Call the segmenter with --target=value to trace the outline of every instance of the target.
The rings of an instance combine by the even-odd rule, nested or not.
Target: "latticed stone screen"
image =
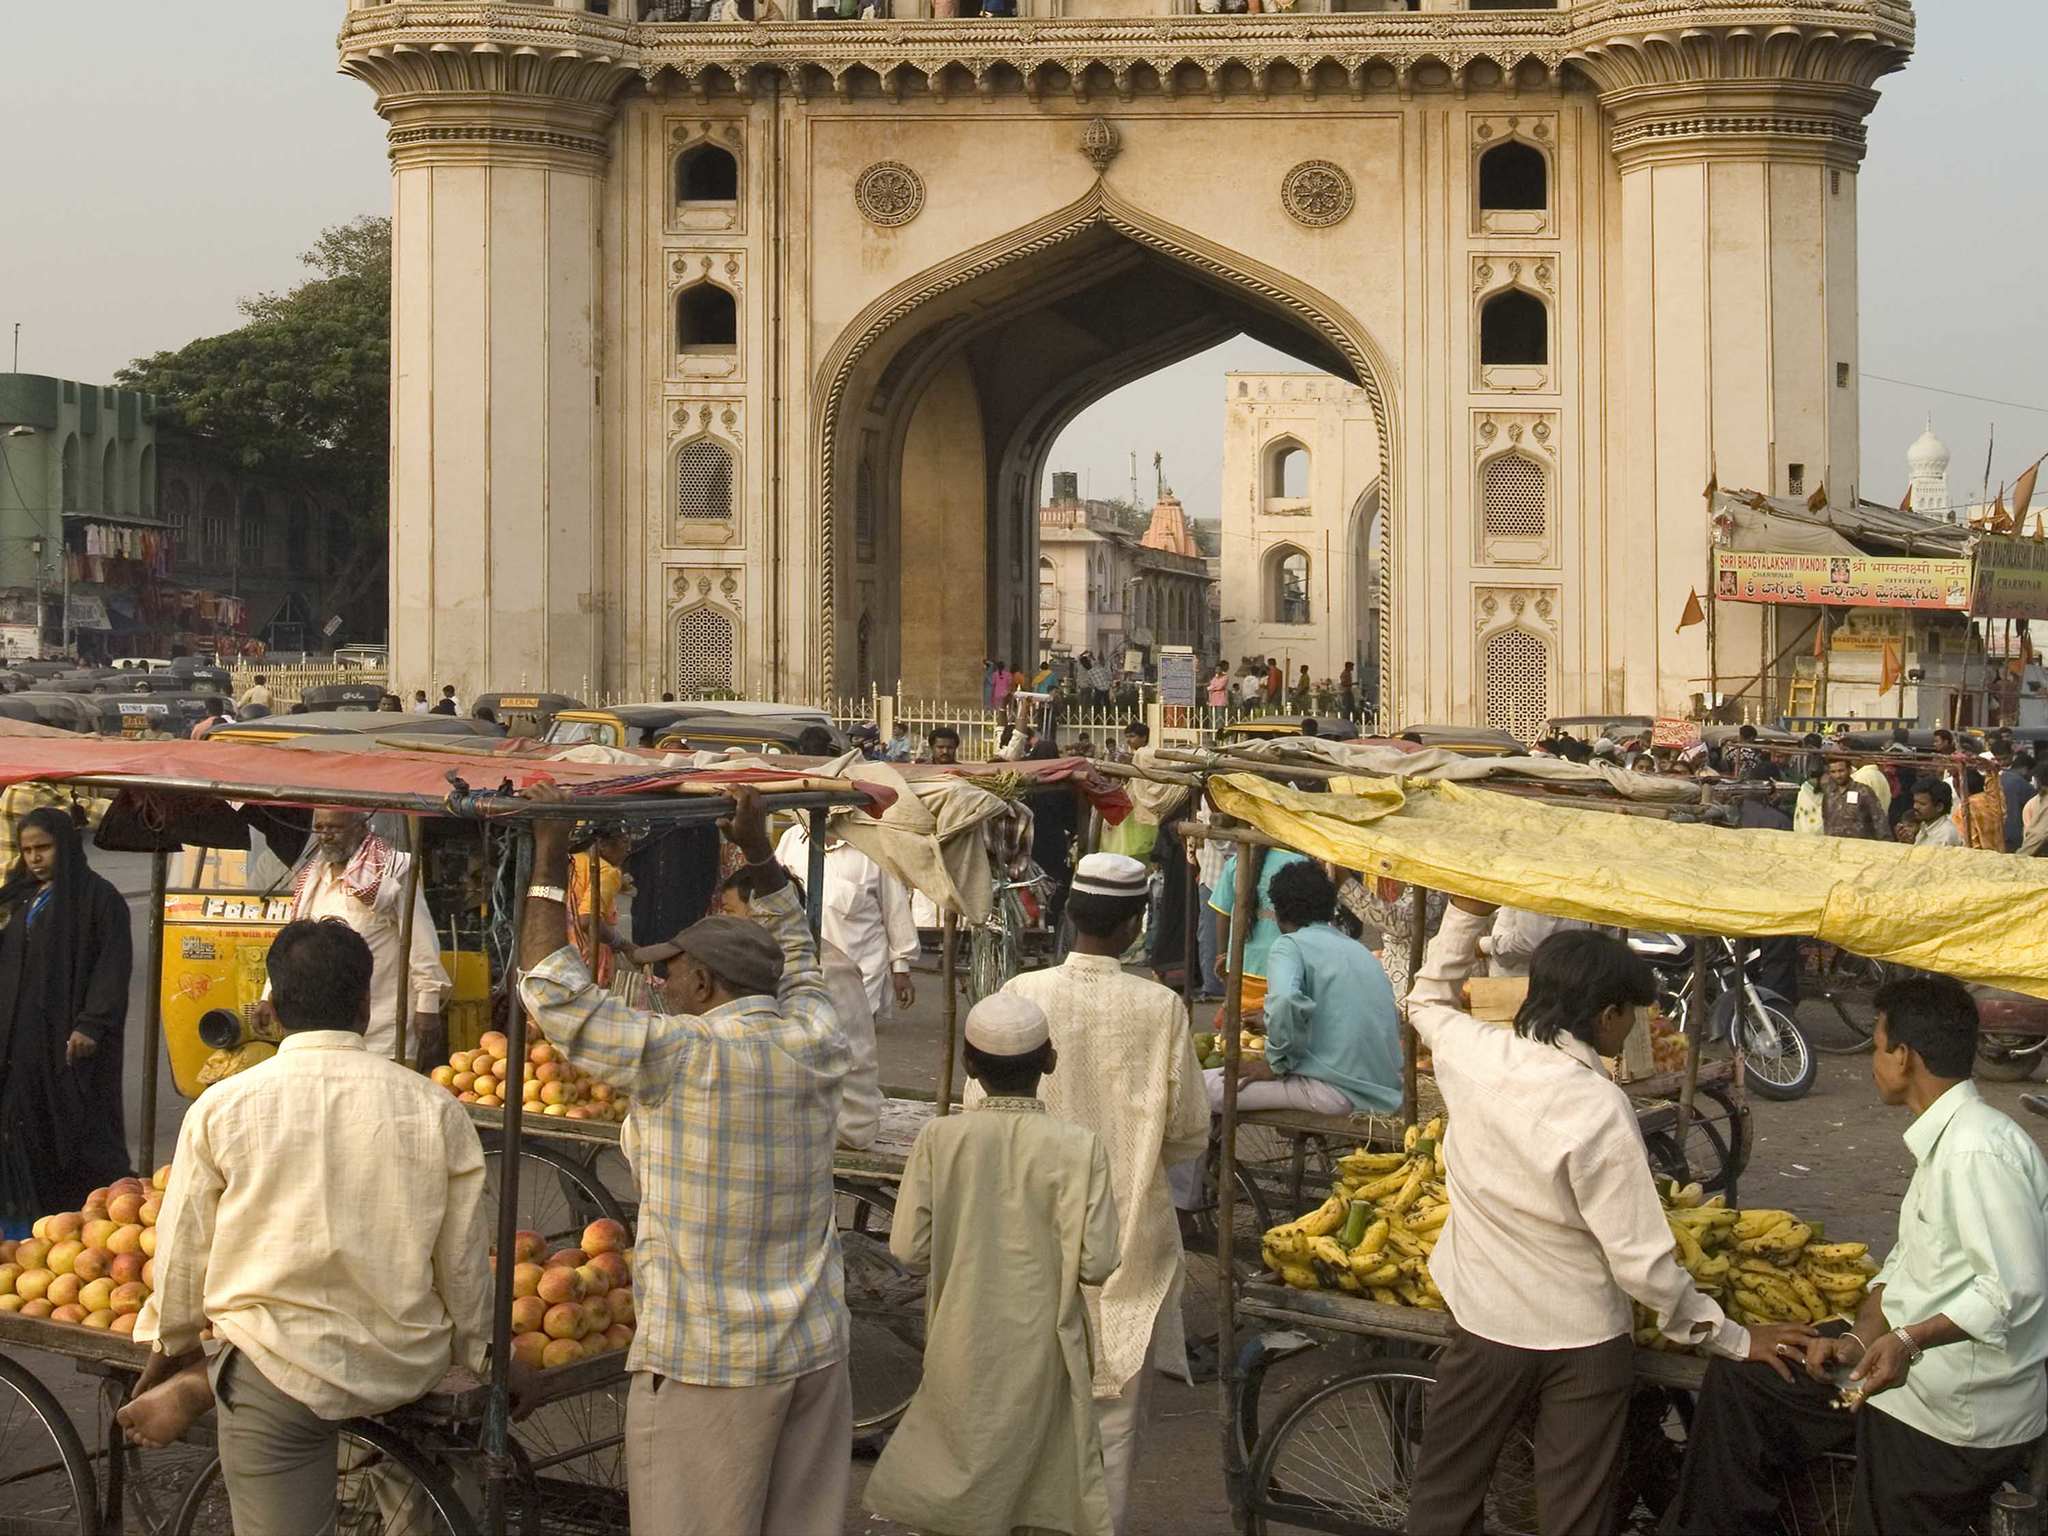
[[[737,635],[733,617],[716,609],[701,605],[684,610],[674,619],[674,683],[678,692],[732,690],[735,686]]]
[[[1507,732],[1524,743],[1536,740],[1550,714],[1548,691],[1550,668],[1550,646],[1545,639],[1525,629],[1511,628],[1499,630],[1487,639],[1484,651],[1484,698],[1489,725]]]
[[[685,445],[676,455],[677,513],[679,523],[686,527],[731,520],[733,504],[733,459],[727,449],[715,441],[701,438]]]
[[[1498,539],[1541,539],[1547,536],[1547,477],[1542,465],[1519,453],[1507,453],[1488,462],[1483,471],[1483,514],[1486,537]]]

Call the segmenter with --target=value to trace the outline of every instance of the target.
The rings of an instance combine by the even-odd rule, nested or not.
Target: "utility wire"
[[[1862,378],[1945,395],[2048,415],[2048,407],[1984,396],[1863,371]]]

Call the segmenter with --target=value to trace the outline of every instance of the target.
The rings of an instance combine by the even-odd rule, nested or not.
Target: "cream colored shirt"
[[[489,1340],[491,1280],[483,1155],[477,1133],[452,1095],[421,1076],[366,1051],[361,1037],[347,1031],[307,1031],[286,1036],[275,1057],[210,1087],[185,1114],[158,1225],[155,1291],[140,1315],[134,1337],[176,1355],[193,1348],[207,1322],[282,1391],[322,1418],[339,1419],[388,1411],[434,1389],[453,1364],[481,1373]]]
[[[1181,1240],[1166,1169],[1200,1155],[1206,1147],[1211,1114],[1182,999],[1165,986],[1127,973],[1115,959],[1073,954],[1059,967],[1019,975],[1003,990],[1024,996],[1045,1011],[1060,1061],[1040,1085],[1039,1098],[1051,1114],[1093,1130],[1106,1147],[1120,1224],[1121,1266],[1105,1285],[1084,1290],[1097,1347],[1093,1389],[1098,1398],[1117,1395],[1145,1365],[1156,1327],[1161,1368],[1186,1378],[1185,1340],[1179,1306],[1169,1304],[1182,1275]],[[972,1104],[983,1096],[971,1081],[963,1099]]]
[[[345,866],[320,860],[297,908],[297,917],[310,920],[338,917],[363,937],[373,954],[371,1017],[364,1044],[371,1054],[390,1059],[396,1047],[397,1018],[405,1003],[400,944],[409,855],[395,853],[374,902],[366,905],[350,894],[340,880]],[[415,911],[410,960],[414,1013],[439,1014],[444,994],[453,988],[441,961],[434,921],[422,890],[415,893]],[[417,1040],[408,1043],[416,1052]]]
[[[1548,1045],[1471,1017],[1456,1006],[1460,986],[1476,969],[1480,943],[1493,919],[1450,908],[1409,994],[1410,1020],[1431,1051],[1448,1116],[1445,1157],[1451,1212],[1430,1260],[1430,1272],[1461,1329],[1490,1341],[1523,1349],[1558,1350],[1590,1346],[1632,1332],[1631,1298],[1653,1311],[1664,1334],[1679,1343],[1746,1358],[1749,1334],[1696,1288],[1673,1254],[1673,1240],[1656,1192],[1634,1108],[1591,1048],[1568,1034]]]

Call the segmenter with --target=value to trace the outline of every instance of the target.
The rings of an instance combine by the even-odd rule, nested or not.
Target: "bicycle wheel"
[[[544,1145],[522,1144],[518,1174],[518,1227],[542,1233],[550,1248],[576,1245],[587,1223],[602,1217],[624,1220],[622,1210],[595,1174],[563,1153]],[[487,1146],[484,1153],[486,1177],[485,1208],[495,1211],[498,1207],[503,1151],[502,1146]]]
[[[71,1419],[52,1393],[30,1370],[0,1355],[0,1511],[0,1530],[47,1532],[53,1536],[72,1531],[91,1536],[98,1530],[97,1482],[91,1460]]]
[[[1753,1141],[1753,1126],[1749,1109],[1716,1083],[1697,1088],[1683,1158],[1680,1154],[1672,1131],[1653,1132],[1645,1138],[1652,1168],[1662,1176],[1683,1182],[1698,1180],[1708,1193],[1731,1189],[1748,1164]]]
[[[526,1529],[621,1530],[627,1525],[627,1482],[624,1437],[629,1383],[623,1378],[613,1383],[548,1402],[510,1428],[514,1442],[525,1455],[521,1471]]]
[[[1302,1525],[1317,1529],[1395,1536],[1407,1529],[1410,1490],[1420,1449],[1426,1392],[1434,1380],[1434,1365],[1422,1357],[1402,1356],[1375,1361],[1311,1387],[1287,1409],[1256,1450],[1247,1483],[1248,1532],[1263,1536],[1275,1526]],[[1497,1533],[1532,1533],[1536,1531],[1532,1442],[1526,1428],[1517,1427],[1503,1447],[1486,1501],[1486,1530]]]
[[[853,1398],[853,1445],[856,1450],[878,1449],[900,1420],[921,1381],[926,1333],[926,1281],[899,1264],[887,1247],[895,1209],[892,1195],[874,1186],[855,1186],[840,1181],[840,1238],[850,1329],[849,1371]]]
[[[1854,1456],[1829,1453],[1806,1459],[1797,1469],[1786,1474],[1784,1495],[1780,1508],[1783,1536],[1847,1536],[1851,1508],[1855,1462]]]
[[[381,1536],[388,1532],[404,1532],[408,1536],[480,1536],[475,1517],[456,1495],[444,1470],[435,1459],[413,1447],[405,1435],[374,1420],[353,1420],[342,1428],[337,1459],[337,1536]],[[233,1529],[230,1503],[217,1457],[194,1480],[175,1517],[171,1536],[227,1536]]]
[[[1782,1101],[1800,1098],[1811,1090],[1817,1075],[1817,1061],[1798,1025],[1784,1012],[1766,1003],[1743,1009],[1738,1022],[1741,1034],[1746,1082],[1765,1098]]]
[[[999,892],[990,918],[972,931],[970,942],[969,986],[970,1002],[978,1002],[1000,991],[1021,970],[1021,936],[1024,915],[1013,891]]]
[[[133,1377],[111,1376],[103,1381],[100,1395],[99,1446],[105,1450],[103,1496],[110,1506],[118,1503],[127,1513],[132,1528],[148,1536],[160,1536],[169,1529],[188,1487],[213,1458],[212,1445],[183,1442],[158,1449],[140,1447],[125,1437],[114,1418],[134,1386]],[[0,1531],[6,1530],[6,1522],[0,1519]]]

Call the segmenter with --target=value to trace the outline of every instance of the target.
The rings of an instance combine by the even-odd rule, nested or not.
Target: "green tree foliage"
[[[382,579],[388,509],[391,257],[391,221],[368,216],[325,230],[303,260],[315,275],[284,293],[264,293],[241,302],[245,325],[137,361],[117,375],[118,383],[160,395],[171,422],[242,468],[303,480],[343,499],[350,513],[352,557],[329,601],[337,608]]]

